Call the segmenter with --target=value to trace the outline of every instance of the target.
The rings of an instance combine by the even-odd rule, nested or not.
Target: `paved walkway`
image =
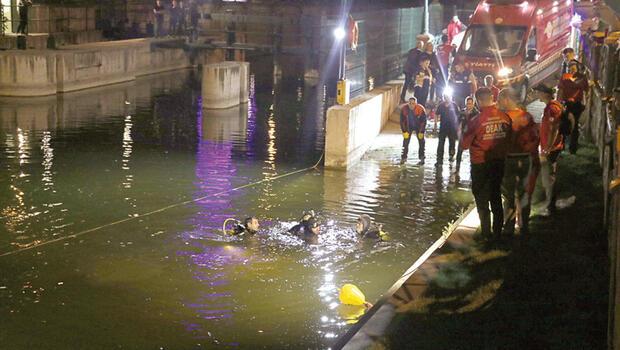
[[[559,188],[561,197],[572,195],[578,197],[574,206],[558,211],[552,218],[534,217],[531,224],[532,236],[528,239],[517,238],[497,243],[482,242],[475,236],[464,245],[444,247],[434,259],[433,275],[420,296],[399,306],[385,336],[375,344],[377,348],[400,349],[601,349],[606,347],[608,283],[608,265],[606,249],[606,237],[601,218],[602,213],[600,171],[597,165],[597,152],[592,146],[582,148],[576,156],[565,155],[560,162]]]

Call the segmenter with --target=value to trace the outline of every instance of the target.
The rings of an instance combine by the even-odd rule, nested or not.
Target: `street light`
[[[334,29],[333,33],[335,40],[335,44],[339,50],[339,70],[337,86],[337,94],[336,99],[337,103],[341,105],[345,105],[349,103],[350,87],[350,83],[346,79],[346,50],[347,42],[346,40],[347,34],[343,26],[339,26]]]

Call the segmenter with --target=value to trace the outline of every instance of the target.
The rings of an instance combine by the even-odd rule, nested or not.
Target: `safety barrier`
[[[620,315],[620,32],[612,33],[606,36],[602,32],[587,34],[581,36],[580,56],[589,70],[594,83],[591,88],[583,117],[582,125],[584,132],[597,146],[599,150],[599,162],[603,170],[604,202],[605,211],[604,218],[608,228],[608,240],[610,264],[610,291],[608,323],[608,349],[620,349],[620,320],[617,315]]]

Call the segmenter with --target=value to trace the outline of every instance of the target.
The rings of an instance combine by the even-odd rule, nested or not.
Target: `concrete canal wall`
[[[152,40],[146,39],[131,40],[70,46],[66,46],[59,50],[10,51],[0,53],[0,96],[43,96],[134,80],[138,76],[191,67],[190,60],[183,50],[172,48],[160,49],[152,47]]]
[[[356,163],[368,149],[388,121],[391,115],[398,107],[402,82],[398,81],[392,81],[384,86],[380,87],[351,100],[350,104],[342,106],[333,106],[327,110],[325,153],[325,166],[332,168],[346,168]]]

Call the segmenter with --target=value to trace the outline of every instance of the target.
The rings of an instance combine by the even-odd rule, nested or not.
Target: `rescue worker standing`
[[[406,93],[410,86],[413,80],[413,77],[419,65],[419,57],[422,53],[423,42],[419,38],[416,43],[416,47],[410,50],[407,54],[407,56],[403,71],[405,79],[401,92],[400,102],[405,104],[405,97]]]
[[[494,102],[497,102],[500,89],[494,85],[494,77],[491,75],[487,75],[484,79],[484,85],[492,91],[493,97]]]
[[[501,194],[501,184],[504,172],[505,159],[510,143],[512,124],[510,117],[495,106],[491,90],[483,87],[477,90],[475,96],[481,109],[480,114],[470,120],[463,138],[463,148],[470,150],[472,190],[481,224],[482,235],[486,237],[494,236],[499,238],[503,227],[503,212]],[[493,221],[491,226],[491,211],[493,215]]]
[[[432,71],[430,65],[431,57],[423,52],[419,59],[419,66],[414,75],[414,95],[420,105],[425,106],[430,93],[430,90],[433,79]]]
[[[579,128],[579,120],[582,113],[585,109],[583,102],[585,93],[589,87],[588,80],[586,76],[579,71],[579,64],[575,61],[571,61],[568,65],[568,73],[563,74],[558,87],[558,92],[559,100],[563,102],[567,111],[572,117],[574,119],[574,123],[571,127],[571,132],[569,138],[569,150],[571,154],[575,154],[578,148]]]
[[[458,174],[460,170],[460,166],[462,161],[463,147],[463,137],[467,129],[467,126],[470,120],[476,117],[479,113],[479,112],[475,105],[473,97],[469,96],[465,99],[465,108],[460,112],[459,117],[459,128],[458,132],[459,142],[457,154],[456,159],[456,173]]]
[[[550,214],[555,208],[556,193],[555,192],[555,185],[557,170],[557,162],[560,154],[564,146],[563,138],[559,131],[563,108],[559,101],[554,100],[554,93],[553,89],[543,84],[540,84],[533,88],[537,93],[540,100],[546,104],[540,128],[540,149],[541,171],[541,178],[546,197],[541,215],[546,216]]]
[[[401,160],[401,164],[403,164],[407,161],[409,149],[409,145],[412,137],[417,138],[419,146],[418,157],[419,155],[419,165],[423,165],[425,158],[425,142],[424,135],[426,124],[426,112],[423,106],[417,103],[417,99],[415,97],[411,97],[408,103],[401,108],[400,119],[400,124],[403,135],[403,148]]]
[[[573,62],[577,64],[578,66],[578,70],[583,72],[585,68],[581,62],[580,62],[576,59],[576,55],[573,48],[567,47],[562,51],[563,61],[563,62],[561,66],[561,74],[569,73],[569,64]]]
[[[453,88],[454,97],[459,107],[462,108],[464,107],[463,103],[464,103],[466,97],[471,95],[476,88],[475,83],[475,77],[471,71],[465,68],[462,62],[457,62],[459,63],[454,64],[454,69],[450,77],[450,82]]]
[[[451,163],[454,159],[456,140],[457,140],[458,128],[458,114],[459,110],[457,105],[452,100],[451,96],[444,93],[443,100],[436,109],[436,114],[440,119],[439,137],[436,166],[440,166],[443,162],[443,158],[446,138],[448,138],[449,144],[449,160]]]
[[[502,193],[505,199],[504,215],[505,219],[504,233],[510,236],[514,235],[515,223],[519,223],[522,235],[528,233],[529,225],[529,216],[531,207],[530,196],[527,189],[531,176],[540,166],[538,151],[539,141],[538,127],[533,118],[529,113],[519,107],[517,103],[517,94],[512,88],[502,89],[498,96],[498,107],[508,115],[512,122],[512,137],[505,164],[504,178],[502,184]]]

